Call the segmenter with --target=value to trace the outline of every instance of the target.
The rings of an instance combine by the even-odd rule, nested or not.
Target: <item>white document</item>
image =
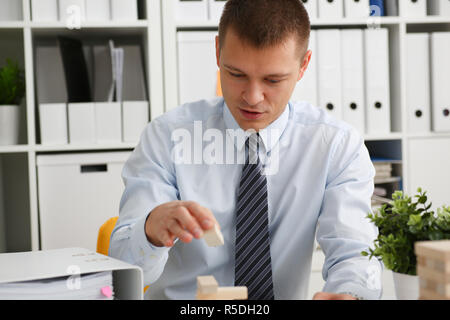
[[[66,103],[68,99],[62,59],[60,51],[56,43],[53,46],[49,45],[43,45],[37,44],[35,50],[35,59],[37,94],[38,103]]]
[[[14,0],[0,0],[0,21],[19,21],[23,20],[22,7],[22,1]]]
[[[406,36],[406,95],[407,115],[408,133],[425,132],[430,132],[431,119],[430,114],[431,110],[430,101],[430,72],[429,63],[430,59],[429,52],[429,40],[430,38],[428,33],[408,33]]]
[[[94,103],[69,103],[68,106],[69,130],[69,138],[70,144],[94,144],[96,141],[95,114]]]
[[[84,248],[65,248],[63,249],[8,253],[0,254],[0,264],[2,267],[0,274],[0,283],[2,286],[9,283],[14,283],[28,281],[42,281],[46,280],[51,283],[52,281],[62,277],[66,277],[68,286],[73,289],[77,289],[78,280],[81,280],[81,289],[83,286],[83,279],[89,280],[89,283],[96,282],[104,283],[105,278],[109,284],[109,276],[102,272],[112,271],[113,286],[114,297],[121,300],[136,299],[141,300],[143,297],[143,278],[142,269],[138,267],[95,252]],[[95,273],[96,275],[88,279],[82,277]]]
[[[303,4],[307,11],[310,19],[313,20],[317,19],[318,17],[318,1],[316,0],[302,0]]]
[[[58,21],[58,7],[57,0],[31,0],[31,6],[32,20],[42,22],[53,22]]]
[[[59,0],[59,15],[60,21],[69,23],[70,24],[75,21],[85,22],[86,18],[86,5],[85,0]]]
[[[86,0],[86,20],[89,21],[109,21],[111,18],[110,0]]]
[[[227,0],[208,0],[209,6],[209,11],[210,15],[209,19],[216,22],[217,23],[219,23],[225,4]]]
[[[216,61],[215,50],[215,37],[218,32],[202,31],[195,31],[177,32],[178,42],[178,71],[179,103],[181,104],[202,99],[216,98],[217,80],[217,73],[218,69]]]
[[[432,78],[432,127],[434,132],[450,132],[450,92],[449,88],[450,78],[450,32],[437,32],[431,34],[431,46]]]
[[[387,134],[391,132],[390,117],[390,89],[389,66],[389,45],[388,30],[384,28],[380,29],[369,29],[365,30],[365,62],[366,68],[365,72],[366,92],[366,132],[369,134]]]
[[[317,49],[318,55],[317,59],[318,67],[318,106],[326,110],[336,118],[338,119],[342,119],[342,101],[341,58],[341,31],[337,29],[325,29],[323,30],[317,30]]]
[[[428,3],[428,9],[429,15],[436,15],[445,17],[449,17],[450,15],[450,1],[446,0],[429,0]]]
[[[363,31],[360,29],[341,30],[341,43],[342,79],[343,114],[343,120],[355,127],[361,135],[365,135],[365,122],[364,67],[364,42]]]
[[[203,22],[208,20],[208,0],[175,0],[175,18],[176,22],[191,21]]]
[[[344,0],[344,7],[345,17],[348,18],[364,18],[369,17],[370,13],[370,1],[368,0]]]
[[[54,103],[50,104],[39,104],[39,113],[41,144],[44,145],[64,145],[68,144],[68,140],[67,107],[66,103]]]
[[[425,0],[399,0],[400,10],[400,12],[401,16],[408,17],[425,17],[427,14],[427,1]],[[434,1],[436,0],[432,0],[430,1]]]
[[[318,17],[321,19],[338,19],[343,18],[344,14],[344,7],[343,0],[331,0],[333,1],[325,0],[318,0]]]
[[[317,60],[318,56],[317,47],[317,31],[311,29],[309,48],[312,52],[312,56],[308,67],[303,77],[297,84],[292,95],[291,100],[296,101],[306,101],[310,103],[315,106],[318,106],[318,100],[317,77]]]
[[[67,276],[48,279],[36,280],[22,282],[0,283],[0,300],[113,300],[113,280],[111,271],[101,272],[83,275],[75,277],[69,274]]]
[[[115,48],[114,51],[114,57],[116,65],[116,101],[120,101],[119,102],[123,101],[123,78],[124,56],[124,52],[123,48]]]
[[[110,39],[109,43],[111,62],[112,80],[108,95],[108,102],[112,102],[114,99],[114,92],[116,91],[117,81],[117,66],[116,51],[114,47],[114,42]]]
[[[141,135],[145,127],[149,121],[149,105],[148,101],[124,101],[122,105],[123,111],[123,142],[127,142],[134,143],[138,142]]]
[[[105,143],[122,143],[122,111],[120,102],[96,102],[95,105],[95,118],[96,138],[96,142],[100,144]]]
[[[117,21],[138,21],[138,13],[137,0],[111,0],[111,14],[112,20]]]

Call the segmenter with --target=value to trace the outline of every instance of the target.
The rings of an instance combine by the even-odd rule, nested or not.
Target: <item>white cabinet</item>
[[[89,153],[54,155],[41,155],[37,157],[39,201],[41,246],[43,250],[71,247],[79,247],[96,250],[98,231],[102,224],[112,217],[118,216],[120,199],[124,188],[121,176],[122,168],[130,153],[126,152],[115,152],[113,153]]]

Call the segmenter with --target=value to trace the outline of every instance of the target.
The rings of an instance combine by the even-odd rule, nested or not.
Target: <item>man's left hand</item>
[[[358,299],[348,294],[339,294],[324,292],[318,292],[313,296],[313,300],[356,300]]]

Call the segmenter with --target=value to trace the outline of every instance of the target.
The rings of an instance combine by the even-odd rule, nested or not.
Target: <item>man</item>
[[[220,69],[223,98],[186,104],[152,121],[143,132],[140,142],[124,167],[123,176],[126,187],[120,204],[120,217],[111,237],[110,255],[143,267],[145,283],[150,285],[146,299],[195,299],[196,276],[213,274],[221,286],[246,285],[249,290],[249,299],[306,299],[315,235],[326,256],[323,273],[326,284],[322,292],[315,294],[314,299],[378,299],[381,294],[380,278],[381,267],[378,261],[365,258],[360,255],[375,239],[377,231],[365,217],[370,210],[374,170],[362,138],[349,126],[332,118],[325,112],[307,103],[288,102],[295,86],[306,70],[312,53],[307,50],[310,28],[308,16],[300,0],[228,0],[222,16],[216,46],[217,63]],[[200,237],[218,223],[226,243],[219,247],[208,247]]]

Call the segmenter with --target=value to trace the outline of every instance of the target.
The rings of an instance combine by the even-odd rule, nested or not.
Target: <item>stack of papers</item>
[[[114,297],[112,279],[112,271],[107,271],[88,274],[70,276],[29,281],[6,283],[0,283],[0,300],[112,300]]]

